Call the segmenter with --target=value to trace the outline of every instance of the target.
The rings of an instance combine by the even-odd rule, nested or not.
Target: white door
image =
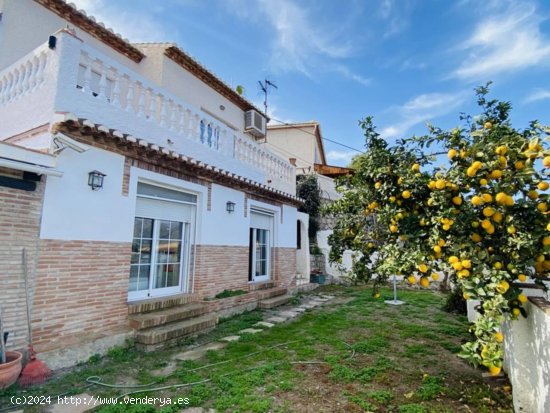
[[[249,280],[255,282],[268,281],[271,277],[271,253],[273,233],[273,215],[261,212],[251,211],[251,217],[250,240],[250,271]]]
[[[175,294],[187,291],[188,287],[189,261],[191,237],[194,221],[195,205],[182,200],[187,198],[179,196],[177,192],[163,188],[160,191],[150,185],[139,183],[132,249],[129,289],[128,301]],[[165,197],[169,196],[173,199],[161,199],[160,196]],[[186,194],[195,197],[188,200],[197,200],[194,195]]]

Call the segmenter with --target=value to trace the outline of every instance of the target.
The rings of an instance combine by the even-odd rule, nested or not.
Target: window
[[[249,281],[256,282],[270,279],[271,255],[271,242],[273,227],[273,215],[261,212],[251,211],[250,245],[249,252]]]

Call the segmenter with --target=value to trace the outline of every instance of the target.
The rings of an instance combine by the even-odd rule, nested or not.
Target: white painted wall
[[[545,413],[550,412],[550,310],[544,310],[529,302],[524,305],[529,315],[527,319],[521,317],[516,321],[507,322],[503,327],[505,352],[504,369],[507,373],[512,384],[514,409],[516,412],[537,413]]]
[[[333,200],[340,199],[342,195],[336,191],[335,187],[335,183],[334,179],[322,175],[316,174],[317,179],[321,192],[321,197],[326,200]]]
[[[348,273],[352,267],[352,251],[346,250],[343,255],[342,260],[342,264],[340,264],[340,269],[338,265],[330,264],[329,261],[330,246],[328,242],[328,237],[332,234],[332,230],[323,230],[317,232],[317,244],[323,253],[325,258],[326,273],[336,278],[339,278],[348,275]]]
[[[300,223],[301,227],[301,248],[296,250],[296,255],[297,277],[298,280],[303,279],[307,280],[309,283],[309,278],[311,271],[310,264],[309,241],[308,231],[309,223],[309,215],[301,212],[297,212],[297,219]]]
[[[48,37],[58,30],[66,27],[68,22],[32,0],[3,0],[0,10],[3,14],[0,26],[0,71],[9,65],[40,45],[48,41]],[[70,27],[75,28],[77,36],[86,43],[119,62],[137,71],[139,65],[80,29],[69,24]]]
[[[57,168],[65,174],[60,178],[50,177],[46,186],[43,209],[42,224],[40,237],[44,239],[77,240],[107,241],[118,242],[130,242],[132,237],[135,206],[135,198],[121,196],[124,161],[122,156],[98,149],[91,148],[87,151],[81,154],[66,148],[59,156],[57,160]],[[88,173],[93,170],[98,170],[106,175],[103,189],[93,191],[88,184]]]
[[[292,158],[296,158],[296,162],[298,173],[305,173],[299,168],[310,168],[313,173],[313,165],[315,162],[315,155],[316,139],[313,127],[308,127],[304,126],[299,129],[295,128],[268,129],[267,136],[267,147],[274,152],[286,159]]]
[[[505,322],[502,326],[502,331],[504,335],[504,358],[503,369],[507,374],[512,385],[514,409],[516,412],[535,413],[545,413],[550,411],[550,310],[541,308],[528,301],[524,306],[528,314],[527,319],[520,316],[517,320]],[[480,302],[476,300],[467,300],[468,321],[474,322],[480,314],[474,309]],[[548,301],[548,296],[540,289],[524,289],[523,294],[532,297],[542,297]]]

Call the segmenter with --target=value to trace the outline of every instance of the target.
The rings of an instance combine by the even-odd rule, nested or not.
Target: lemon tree
[[[471,328],[475,339],[463,346],[461,355],[475,365],[484,365],[495,375],[499,373],[502,365],[504,337],[500,331],[502,321],[528,315],[523,307],[527,299],[518,284],[530,279],[543,285],[550,273],[550,232],[548,200],[550,153],[546,142],[550,129],[534,121],[524,130],[513,129],[509,119],[510,103],[487,99],[488,85],[475,89],[481,113],[474,117],[461,115],[461,126],[447,131],[429,125],[427,135],[398,141],[390,146],[377,132],[370,117],[360,123],[366,137],[366,152],[355,159],[356,173],[339,181],[338,188],[343,197],[331,204],[326,211],[338,218],[331,238],[331,261],[338,262],[346,248],[358,252],[352,272],[358,280],[374,280],[375,287],[393,274],[402,274],[411,282],[427,287],[442,274],[450,277],[454,286],[461,289],[465,298],[479,300],[479,317]],[[442,156],[448,159],[440,166]]]

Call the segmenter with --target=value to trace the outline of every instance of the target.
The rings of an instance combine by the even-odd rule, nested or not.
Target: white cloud
[[[452,73],[452,77],[470,80],[486,80],[499,73],[519,71],[531,67],[546,63],[550,57],[550,41],[543,36],[539,27],[543,20],[537,13],[535,5],[530,2],[502,2],[505,6],[503,11],[501,7],[497,12],[495,3],[490,2],[488,12],[483,14],[481,22],[477,25],[473,33],[459,48],[468,54],[458,69]]]
[[[550,99],[550,89],[541,89],[539,88],[534,90],[524,99],[524,103],[529,103],[537,101],[542,100]]]
[[[326,155],[329,164],[343,164],[348,165],[353,157],[359,154],[359,152],[353,151],[339,151],[333,150],[326,153]]]
[[[411,10],[411,3],[407,0],[382,0],[377,12],[377,16],[382,20],[386,22],[387,27],[383,35],[384,39],[395,35],[405,30],[409,25],[409,20],[408,16]]]
[[[155,22],[151,15],[146,14],[145,12],[141,13],[135,9],[123,8],[117,7],[115,2],[100,0],[70,0],[79,9],[83,9],[88,16],[92,16],[98,21],[113,29],[116,33],[120,33],[124,38],[128,38],[132,42],[143,42],[164,41],[170,38],[166,27]]]
[[[335,72],[366,87],[371,81],[360,74],[352,72],[347,66],[343,65],[341,61],[352,56],[353,52],[352,36],[345,32],[349,32],[342,23],[342,19],[331,19],[329,23],[320,21],[314,14],[312,10],[305,7],[304,3],[293,0],[257,0],[253,2],[249,0],[231,0],[229,10],[241,18],[260,24],[267,22],[267,26],[275,33],[269,44],[269,66],[270,70],[286,72],[299,72],[311,78],[317,71]],[[352,10],[349,15],[354,15]]]
[[[391,138],[402,137],[412,127],[423,122],[427,122],[444,115],[450,112],[462,104],[466,98],[467,93],[462,92],[456,93],[434,93],[422,94],[410,100],[401,106],[390,108],[389,112],[394,113],[399,119],[399,121],[382,129],[380,135],[386,138]]]

